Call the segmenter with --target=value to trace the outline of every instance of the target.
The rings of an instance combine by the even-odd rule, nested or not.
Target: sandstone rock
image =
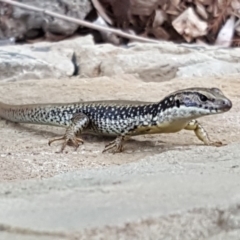
[[[0,79],[5,80],[9,80],[27,78],[57,77],[58,78],[76,75],[83,77],[111,76],[125,74],[138,74],[141,79],[148,82],[168,81],[176,77],[192,77],[196,76],[201,77],[220,76],[226,74],[236,74],[240,72],[240,65],[238,62],[240,55],[240,49],[236,48],[232,49],[216,47],[189,45],[181,45],[168,42],[161,42],[158,44],[132,43],[126,46],[118,47],[108,44],[104,44],[94,45],[93,38],[90,34],[89,36],[75,38],[53,43],[49,42],[42,42],[31,45],[24,45],[4,46],[0,47],[0,68],[2,72]],[[10,67],[6,69],[6,64]]]
[[[53,77],[58,78],[66,76],[72,76],[75,68],[73,63],[71,59],[73,54],[73,51],[64,50],[60,55],[58,51],[52,51],[48,48],[44,48],[26,49],[24,46],[21,50],[16,48],[8,49],[0,49],[0,69],[1,73],[0,80],[7,81],[11,81],[25,79],[33,79],[31,78],[40,79],[46,77]]]
[[[212,60],[212,59],[204,62],[196,63],[193,68],[191,65],[187,66],[179,67],[179,68],[176,74],[177,77],[187,77],[191,76],[194,77],[198,77],[212,75],[218,76],[225,75],[229,75],[233,74],[240,73],[240,65],[239,63],[235,63],[227,62],[220,60]]]
[[[1,72],[0,81],[11,81],[25,79],[39,79],[49,77],[60,78],[73,76],[77,70],[78,66],[76,64],[74,60],[74,49],[84,45],[93,44],[92,37],[88,37],[84,38],[79,38],[57,43],[52,43],[44,42],[36,44],[30,45],[20,45],[0,47],[0,70]]]
[[[80,74],[83,76],[93,77],[100,76],[111,76],[121,74],[137,73],[143,81],[164,81],[169,80],[177,76],[179,77],[206,76],[219,76],[225,73],[239,73],[240,64],[236,61],[240,56],[240,49],[229,49],[214,47],[209,47],[189,45],[180,45],[169,42],[162,42],[158,44],[135,43],[129,44],[126,48],[116,47],[109,44],[99,45],[91,45],[93,46],[79,48],[75,50],[77,62],[80,64]]]
[[[2,39],[14,37],[19,39],[24,38],[35,38],[42,32],[66,36],[68,36],[72,34],[78,29],[79,25],[59,19],[42,14],[42,13],[31,11],[17,7],[1,3],[1,10],[2,20],[0,28],[0,39]],[[87,15],[92,9],[91,0],[56,0],[48,1],[26,0],[22,0],[21,3],[32,5],[44,9],[80,19],[84,19]]]

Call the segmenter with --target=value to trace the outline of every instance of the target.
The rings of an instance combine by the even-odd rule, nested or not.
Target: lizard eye
[[[203,102],[205,102],[209,99],[204,95],[200,94],[200,100]]]

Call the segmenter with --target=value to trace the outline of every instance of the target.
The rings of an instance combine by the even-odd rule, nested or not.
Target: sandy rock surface
[[[213,140],[221,141],[227,145],[219,148],[203,146],[191,131],[182,131],[178,133],[135,137],[125,145],[126,152],[119,154],[102,154],[103,147],[112,139],[84,135],[85,143],[76,153],[69,146],[63,154],[55,153],[60,149],[60,144],[47,145],[48,139],[63,134],[64,129],[54,127],[6,123],[0,120],[0,213],[0,239],[156,239],[235,239],[239,239],[240,229],[239,212],[240,191],[239,145],[240,141],[239,92],[240,87],[239,76],[231,74],[227,77],[205,78],[177,78],[170,81],[146,83],[137,75],[120,75],[111,77],[85,78],[46,79],[40,81],[30,80],[8,83],[0,83],[0,94],[2,102],[18,104],[25,103],[66,102],[89,100],[120,99],[158,101],[167,94],[178,89],[197,86],[218,87],[233,101],[233,108],[227,113],[199,119]]]
[[[216,77],[227,76],[231,74],[239,74],[240,70],[239,62],[240,52],[240,48],[227,48],[204,46],[185,44],[175,44],[171,42],[160,42],[159,44],[133,43],[123,46],[117,47],[110,44],[95,44],[91,35],[84,37],[80,37],[52,43],[48,42],[40,42],[33,44],[20,45],[0,46],[0,81],[8,82],[9,81],[54,78],[62,79],[73,76],[78,76],[82,78],[87,78],[107,76],[111,77],[116,75],[131,74],[137,73],[140,79],[146,82],[154,82],[167,81],[177,77]]]

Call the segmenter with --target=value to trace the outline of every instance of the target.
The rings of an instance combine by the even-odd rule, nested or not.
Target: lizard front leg
[[[191,120],[184,129],[187,130],[193,130],[200,141],[204,142],[204,144],[214,146],[220,146],[224,145],[220,142],[214,142],[210,140],[208,135],[206,131],[203,127],[198,121],[194,119],[195,120]]]
[[[89,123],[89,118],[83,113],[76,113],[70,121],[70,123],[66,130],[65,134],[61,137],[52,139],[48,141],[49,147],[53,142],[62,140],[64,141],[61,148],[60,152],[64,152],[63,151],[68,144],[72,144],[75,148],[76,150],[79,146],[81,142],[82,145],[84,142],[81,138],[76,137],[77,132],[78,133],[80,133],[84,130],[83,129],[87,127]]]

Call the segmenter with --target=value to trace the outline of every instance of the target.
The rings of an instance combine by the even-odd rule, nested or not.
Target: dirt
[[[76,152],[69,146],[63,154],[56,153],[60,148],[59,142],[48,147],[48,139],[59,136],[65,132],[63,128],[36,125],[7,123],[3,119],[0,122],[0,131],[1,135],[0,142],[0,182],[15,181],[26,179],[47,178],[63,173],[75,170],[79,170],[89,168],[101,168],[102,166],[119,165],[131,162],[136,162],[145,157],[171,150],[182,151],[188,149],[197,148],[202,144],[191,131],[183,131],[172,134],[152,135],[135,137],[125,144],[125,152],[119,154],[101,153],[104,147],[111,139],[107,138],[92,136],[84,136],[85,144],[81,146]],[[112,99],[122,99],[152,101],[158,101],[171,92],[187,87],[218,87],[233,101],[233,107],[229,112],[213,116],[203,117],[200,121],[208,132],[212,140],[221,141],[226,144],[236,143],[240,141],[240,119],[239,115],[240,105],[239,101],[240,97],[239,93],[240,85],[239,76],[234,76],[215,78],[175,79],[167,82],[142,82],[136,75],[125,75],[115,77],[87,78],[53,79],[20,81],[16,82],[0,83],[0,101],[7,103],[15,104],[57,102],[66,102]],[[203,151],[209,151],[206,145]]]

